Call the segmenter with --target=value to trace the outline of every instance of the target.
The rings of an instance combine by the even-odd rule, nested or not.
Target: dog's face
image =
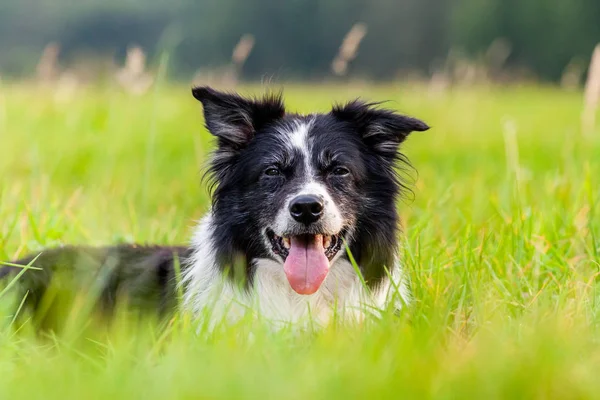
[[[254,258],[270,258],[280,262],[292,288],[299,294],[311,294],[317,291],[335,259],[346,256],[344,242],[357,253],[359,265],[361,256],[369,258],[366,263],[389,261],[389,252],[394,250],[395,232],[397,221],[394,205],[401,186],[394,169],[395,163],[399,158],[398,147],[411,131],[429,129],[423,122],[356,101],[342,107],[336,107],[329,113],[304,116],[286,114],[280,97],[267,97],[261,100],[252,100],[206,88],[195,88],[192,94],[203,103],[206,125],[219,142],[211,168],[217,187],[214,197],[215,241],[221,257],[230,261],[237,252],[247,255],[249,267]],[[371,255],[381,246],[382,236],[389,236],[385,242],[390,243],[383,257]]]

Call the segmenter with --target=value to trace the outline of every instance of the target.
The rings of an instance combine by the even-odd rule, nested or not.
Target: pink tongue
[[[309,235],[298,237],[291,237],[289,253],[284,264],[284,270],[288,280],[293,290],[300,294],[307,295],[315,293],[320,287],[328,272],[329,268],[329,261],[325,254],[322,235]]]

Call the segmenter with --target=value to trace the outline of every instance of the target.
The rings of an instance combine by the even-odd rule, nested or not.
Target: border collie
[[[408,162],[398,149],[411,131],[424,131],[429,128],[424,122],[356,100],[341,106],[334,106],[330,112],[302,115],[286,112],[281,95],[268,95],[260,99],[252,99],[203,87],[192,89],[194,97],[202,103],[206,127],[218,142],[208,172],[213,184],[212,208],[197,226],[189,247],[173,247],[124,245],[104,248],[66,247],[46,251],[36,258],[32,256],[13,262],[20,265],[32,264],[42,270],[28,270],[20,278],[20,287],[29,292],[27,302],[35,308],[40,306],[52,278],[58,275],[87,276],[89,281],[77,284],[78,291],[93,284],[98,290],[100,307],[110,311],[122,295],[129,304],[168,313],[175,309],[178,290],[183,292],[183,307],[199,317],[207,310],[212,322],[236,320],[249,310],[273,321],[298,322],[306,318],[324,324],[335,314],[345,320],[361,318],[366,310],[398,307],[409,301],[407,278],[403,273],[398,255],[399,219],[395,204],[404,187],[397,172],[398,164]],[[1,269],[3,276],[21,271],[13,267]],[[176,273],[181,265],[181,280]]]

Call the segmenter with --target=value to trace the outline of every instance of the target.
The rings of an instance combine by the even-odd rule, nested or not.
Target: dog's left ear
[[[399,114],[390,110],[377,108],[378,103],[366,103],[356,100],[342,106],[335,106],[331,112],[333,116],[340,120],[345,121],[353,125],[358,131],[364,142],[378,154],[385,157],[395,158],[400,144],[404,141],[411,132],[416,131],[425,131],[429,129],[428,125],[422,121],[417,119]]]
[[[254,137],[257,131],[268,124],[284,116],[285,111],[281,95],[268,95],[261,99],[248,99],[235,94],[220,92],[208,87],[197,87],[192,89],[193,96],[203,104],[204,116],[207,129],[218,138],[220,150],[237,151],[245,148]]]

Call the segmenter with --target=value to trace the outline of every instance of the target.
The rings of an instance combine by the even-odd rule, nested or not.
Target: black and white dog
[[[33,264],[43,270],[27,270],[20,286],[29,291],[28,302],[38,307],[52,278],[60,272],[91,272],[96,285],[100,282],[100,305],[109,310],[123,294],[133,306],[145,306],[167,313],[174,308],[177,289],[182,290],[184,307],[200,317],[207,308],[214,321],[236,319],[249,310],[275,321],[298,322],[310,316],[311,320],[325,324],[335,313],[344,319],[361,318],[365,309],[379,309],[409,301],[409,292],[397,253],[399,220],[395,203],[404,187],[397,173],[397,164],[407,162],[398,149],[410,132],[428,130],[426,123],[356,100],[324,114],[299,115],[286,112],[280,96],[266,96],[261,99],[250,99],[204,87],[193,88],[193,96],[203,104],[206,127],[219,141],[209,170],[214,186],[212,209],[199,223],[189,247],[150,247],[127,245],[104,248],[64,247],[43,252]],[[181,265],[181,289],[176,284],[177,265]],[[34,256],[14,262],[22,265],[30,263]]]

